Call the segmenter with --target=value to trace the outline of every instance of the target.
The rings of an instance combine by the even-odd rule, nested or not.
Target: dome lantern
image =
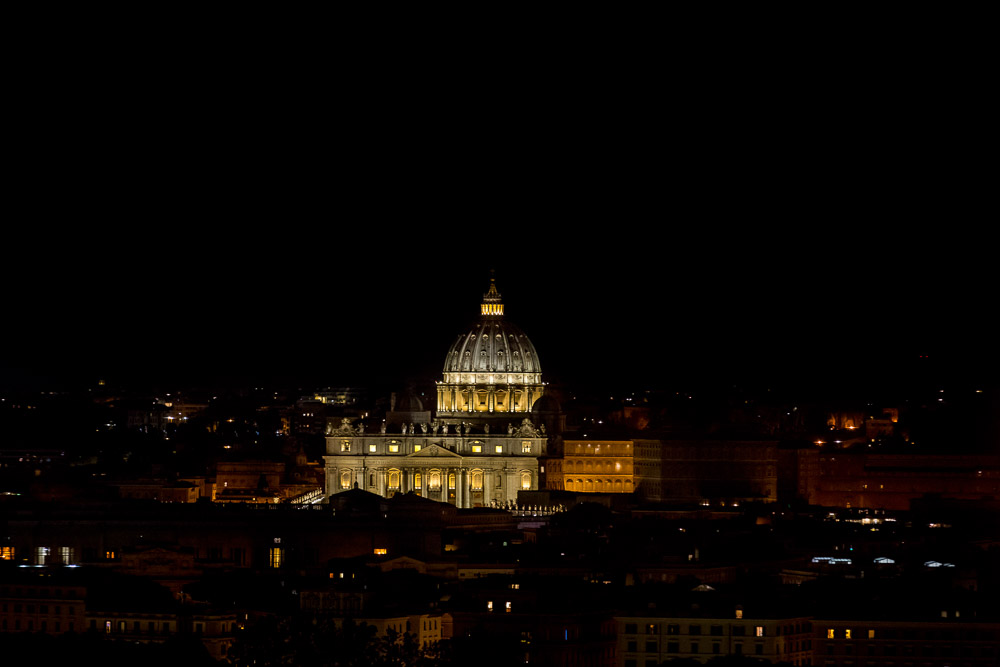
[[[503,305],[501,297],[496,288],[495,282],[495,278],[491,277],[488,292],[484,294],[483,301],[481,305],[481,315],[486,316],[494,316],[498,317],[503,315]]]

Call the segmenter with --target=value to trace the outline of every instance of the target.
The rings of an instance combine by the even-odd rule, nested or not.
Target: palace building
[[[536,350],[523,331],[505,319],[502,300],[492,279],[481,305],[479,320],[455,340],[445,356],[442,380],[437,383],[437,408],[434,416],[408,406],[410,422],[387,418],[375,433],[366,433],[366,424],[344,419],[340,425],[329,425],[326,434],[326,492],[328,496],[354,487],[385,496],[408,492],[461,507],[476,507],[516,502],[518,491],[539,489],[539,457],[547,454],[545,426],[536,427],[531,411],[545,391]]]

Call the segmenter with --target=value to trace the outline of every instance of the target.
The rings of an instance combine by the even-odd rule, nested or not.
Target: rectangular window
[[[756,626],[755,629],[755,636],[758,637],[764,637],[765,635],[765,631],[764,626]]]
[[[680,634],[680,628],[679,624],[668,624],[667,629],[667,635],[675,635]]]
[[[875,639],[875,630],[873,629],[869,629],[868,632],[868,639]]]
[[[370,453],[375,453],[377,450],[377,446],[374,444],[369,444],[368,448]]]
[[[637,634],[637,624],[633,623],[626,623],[624,627],[625,627],[624,634]]]
[[[522,453],[531,453],[532,450],[530,441],[522,441]]]
[[[657,624],[648,624],[646,627],[646,635],[654,635],[659,634],[659,629]]]
[[[668,642],[667,647],[667,653],[679,653],[680,646],[679,642]]]
[[[482,451],[482,445],[472,445],[472,452],[475,453],[481,453]]]
[[[423,446],[419,444],[415,444],[414,447],[414,452],[418,452],[421,451],[422,447]]]
[[[283,560],[283,550],[279,547],[272,547],[269,551],[269,566],[272,568],[280,568]]]
[[[503,446],[501,445],[495,445],[495,453],[500,454],[504,453],[503,452]]]
[[[0,560],[7,560],[9,561],[14,560],[15,551],[13,546],[4,546],[0,548]]]
[[[343,440],[341,444],[341,452],[350,452],[351,450],[351,444],[349,440]]]
[[[827,639],[834,639],[835,637],[835,630],[832,628],[828,628],[827,631]]]
[[[654,641],[647,641],[645,644],[645,653],[656,653],[658,650],[657,643]]]
[[[387,548],[374,548],[373,551],[374,555],[386,555],[387,553]]]
[[[397,444],[390,444],[388,448],[389,452],[392,453],[398,453],[399,451],[399,445]]]
[[[845,632],[845,638],[847,639],[851,639],[852,637],[852,633],[851,629],[846,629]]]
[[[696,642],[694,642],[690,644],[690,653],[698,653],[699,651],[699,644]]]
[[[701,625],[689,625],[688,634],[693,635],[701,635]]]
[[[721,636],[723,633],[723,627],[720,625],[712,625],[710,628],[711,635],[716,636]]]
[[[628,640],[627,645],[626,651],[629,652],[637,652],[637,641],[633,640]]]

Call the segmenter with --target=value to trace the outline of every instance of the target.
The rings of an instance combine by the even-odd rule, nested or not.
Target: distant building
[[[797,665],[821,664],[812,662],[812,623],[807,617],[768,618],[744,617],[741,610],[736,610],[733,617],[726,618],[669,616],[651,613],[640,616],[619,616],[615,617],[618,639],[616,667],[642,667],[659,664],[672,659],[687,658],[702,662],[718,656],[744,656]]]
[[[944,455],[878,454],[845,450],[797,449],[800,495],[811,504],[844,507],[862,507],[901,510],[910,509],[912,501],[928,494],[962,500],[1000,502],[1000,457],[985,455]]]
[[[645,501],[654,502],[725,504],[744,502],[773,502],[777,500],[777,457],[777,441],[635,439],[633,445],[636,486]]]

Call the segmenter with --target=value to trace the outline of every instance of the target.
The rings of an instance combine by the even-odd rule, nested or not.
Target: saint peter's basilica
[[[546,401],[537,353],[525,333],[504,318],[504,305],[492,279],[480,309],[480,319],[466,332],[459,335],[445,356],[442,380],[437,383],[435,419],[414,398],[404,406],[396,406],[376,433],[366,432],[366,425],[346,419],[338,426],[329,426],[326,436],[326,490],[329,495],[356,487],[385,496],[410,492],[420,496],[465,507],[516,502],[518,491],[539,489],[539,457],[546,456],[546,432],[541,420],[531,418]]]

